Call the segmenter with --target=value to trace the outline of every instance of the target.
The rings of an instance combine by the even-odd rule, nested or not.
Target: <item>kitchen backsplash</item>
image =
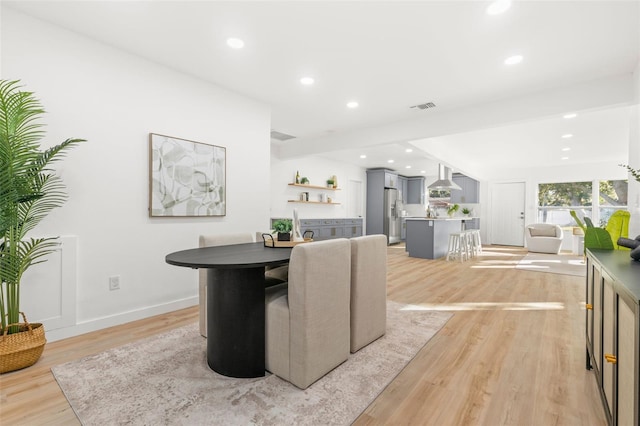
[[[426,205],[420,204],[404,204],[404,216],[409,217],[422,217],[426,216]],[[468,208],[472,210],[472,216],[479,217],[480,211],[480,204],[466,203],[460,203],[460,208],[457,215],[462,215],[461,211],[464,207]],[[444,207],[443,211],[447,209]]]

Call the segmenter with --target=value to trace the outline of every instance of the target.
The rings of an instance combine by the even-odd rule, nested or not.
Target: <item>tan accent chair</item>
[[[563,232],[561,227],[555,224],[537,223],[535,224],[527,225],[525,229],[525,235],[526,245],[529,252],[547,253],[554,254],[558,254],[561,248],[563,236]]]
[[[350,243],[347,239],[341,238],[297,245],[292,250],[289,265],[289,277],[288,286],[282,285],[268,288],[265,292],[265,367],[269,371],[303,390],[348,359],[350,350],[350,319],[349,315],[350,293]]]
[[[385,334],[386,329],[387,267],[387,240],[385,235],[369,235],[350,239],[351,245],[351,289],[350,322],[351,328],[350,351],[354,353]]]
[[[199,247],[204,247],[230,245],[236,244],[251,243],[255,242],[251,233],[234,233],[231,234],[199,235]],[[199,326],[201,335],[207,338],[207,270],[202,268],[198,270],[199,274]]]

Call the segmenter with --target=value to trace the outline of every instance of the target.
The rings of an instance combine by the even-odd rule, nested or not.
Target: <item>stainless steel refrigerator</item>
[[[387,235],[389,244],[393,244],[401,242],[401,213],[403,209],[403,204],[397,189],[386,188],[384,196],[384,218],[383,231],[385,235]]]

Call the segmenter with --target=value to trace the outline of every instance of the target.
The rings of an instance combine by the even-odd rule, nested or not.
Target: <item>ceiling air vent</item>
[[[271,130],[270,137],[271,135],[271,139],[275,139],[280,141],[284,141],[292,139],[296,138],[295,137],[295,136],[290,135],[273,130]]]
[[[417,108],[423,110],[433,108],[437,106],[432,102],[428,102],[421,104],[412,106],[409,108]]]

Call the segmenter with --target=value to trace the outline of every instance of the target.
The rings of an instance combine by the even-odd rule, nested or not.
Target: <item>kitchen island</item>
[[[414,218],[410,217],[406,219],[406,250],[409,256],[428,259],[436,259],[447,255],[449,235],[455,232],[460,232],[463,228],[463,222],[471,218],[456,217],[450,218]]]

